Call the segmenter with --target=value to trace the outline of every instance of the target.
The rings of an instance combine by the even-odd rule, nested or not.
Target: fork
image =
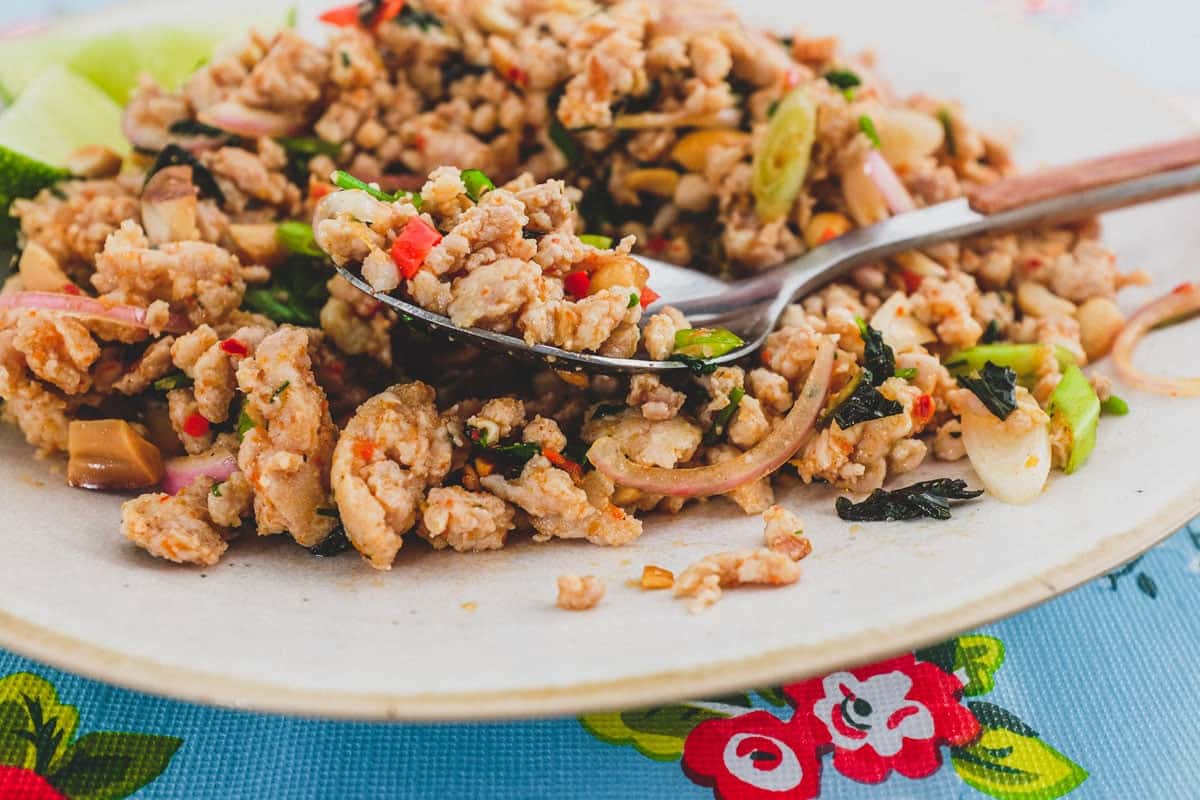
[[[975,189],[963,197],[897,215],[877,224],[855,229],[790,261],[749,278],[731,281],[641,256],[661,297],[646,310],[646,317],[668,303],[683,312],[695,327],[721,327],[738,334],[745,344],[706,363],[717,365],[739,360],[759,348],[791,303],[867,262],[942,242],[988,232],[1007,231],[1044,223],[1077,219],[1105,211],[1200,189],[1200,134],[1186,138],[1121,152],[1006,179]],[[368,293],[409,320],[448,337],[523,358],[540,359],[558,369],[607,373],[668,371],[690,368],[682,362],[621,358],[574,352],[542,344],[532,345],[514,336],[475,328],[461,329],[447,318],[387,294],[374,292],[367,282],[343,267],[337,269],[358,290]]]

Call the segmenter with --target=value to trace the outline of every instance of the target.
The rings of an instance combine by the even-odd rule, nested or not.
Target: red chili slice
[[[332,8],[319,15],[318,19],[323,22],[342,27],[346,27],[358,24],[359,20],[358,15],[358,3],[353,3],[348,5]]]
[[[642,308],[646,308],[660,298],[659,294],[649,287],[647,286],[642,289],[640,293],[640,304]]]
[[[408,280],[416,275],[428,254],[442,239],[442,235],[422,219],[417,217],[410,220],[395,241],[391,249],[391,256],[402,276]]]
[[[245,356],[249,355],[249,350],[246,344],[235,338],[230,338],[221,341],[219,346],[222,351],[230,355]]]
[[[193,413],[184,420],[182,427],[183,432],[189,436],[197,438],[206,435],[210,429],[210,422],[199,413]]]
[[[575,271],[565,276],[563,280],[564,287],[564,291],[576,298],[581,298],[585,297],[589,294],[590,284],[590,277],[586,271]]]

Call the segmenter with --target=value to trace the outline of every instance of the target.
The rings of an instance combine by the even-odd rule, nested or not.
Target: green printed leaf
[[[678,759],[682,753],[686,738],[697,725],[707,720],[728,718],[731,714],[707,708],[702,705],[687,703],[635,711],[590,714],[580,717],[580,723],[591,735],[608,744],[633,746],[640,754],[656,760],[667,761]]]
[[[958,643],[958,639],[952,639],[935,645],[915,651],[914,656],[919,660],[935,664],[945,673],[953,673]]]
[[[40,676],[27,672],[19,672],[0,679],[0,764],[21,767],[42,772],[53,769],[62,758],[78,722],[78,712],[74,706],[59,703],[56,688]]]
[[[962,693],[967,696],[975,696],[990,693],[994,687],[994,675],[1003,662],[1005,654],[1004,644],[995,637],[980,635],[967,635],[958,638],[953,663],[953,673],[963,669],[968,677]]]
[[[951,749],[951,757],[955,770],[966,783],[986,795],[1003,800],[1050,800],[1064,796],[1083,782],[1088,777],[1088,772],[1056,750],[1039,739],[1034,731],[1009,712],[989,703],[973,702],[967,705],[982,725],[983,730],[978,740],[968,747]]]
[[[48,776],[54,786],[74,800],[114,800],[127,797],[157,778],[166,768],[183,741],[175,737],[115,732],[96,732],[86,734],[70,746],[59,767]]]

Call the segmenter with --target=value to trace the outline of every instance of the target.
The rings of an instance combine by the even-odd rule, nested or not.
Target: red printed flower
[[[940,745],[963,746],[976,738],[981,728],[975,718],[960,702],[962,682],[930,663],[919,661],[910,654],[875,664],[788,686],[783,689],[797,709],[793,724],[805,718],[813,728],[809,736],[815,741],[833,744],[833,766],[844,775],[859,782],[875,783],[885,780],[892,770],[915,780],[935,773],[941,765]]]
[[[815,743],[811,741],[804,725],[787,724],[765,711],[754,711],[733,718],[705,721],[692,730],[685,743],[682,764],[689,777],[698,784],[712,787],[717,800],[806,800],[819,794],[820,768]]]
[[[66,796],[53,787],[47,780],[33,771],[13,766],[6,766],[0,765],[0,800],[65,800]]]

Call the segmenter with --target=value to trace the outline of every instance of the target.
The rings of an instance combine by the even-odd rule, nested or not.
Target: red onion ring
[[[111,304],[89,296],[37,291],[23,291],[0,295],[0,308],[51,310],[79,316],[88,316],[146,329],[146,309],[132,305]],[[192,327],[186,317],[181,314],[172,313],[164,330],[173,333],[184,333]]]
[[[1142,338],[1154,327],[1173,318],[1200,311],[1200,284],[1184,283],[1169,294],[1151,302],[1140,309],[1129,319],[1114,342],[1112,350],[1113,362],[1120,377],[1135,389],[1173,396],[1200,396],[1200,378],[1174,378],[1147,373],[1134,367],[1132,363],[1133,352]]]
[[[914,210],[916,206],[912,197],[898,176],[878,150],[872,150],[864,161],[863,168],[865,173],[882,195],[893,214],[898,214]]]
[[[236,455],[229,453],[210,455],[206,454],[174,458],[165,461],[163,477],[160,486],[163,492],[174,495],[200,477],[208,477],[218,482],[226,480],[238,469]]]
[[[251,137],[267,136],[272,137],[294,134],[300,126],[300,121],[294,116],[277,112],[249,107],[237,101],[225,100],[201,111],[197,116],[201,122],[231,133]]]
[[[803,389],[783,422],[755,447],[730,460],[706,467],[669,469],[634,464],[625,456],[616,440],[610,437],[600,437],[589,449],[587,457],[598,470],[619,485],[635,488],[651,494],[688,497],[722,494],[767,475],[782,466],[801,446],[814,425],[827,395],[834,361],[835,345],[827,340],[821,344]]]

